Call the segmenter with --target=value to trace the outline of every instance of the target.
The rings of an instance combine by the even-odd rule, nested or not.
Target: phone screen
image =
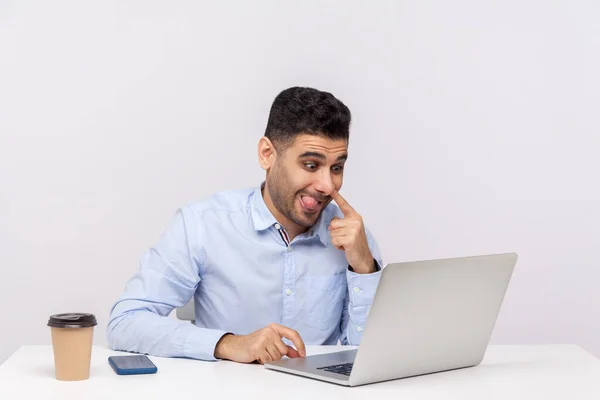
[[[147,356],[143,355],[129,355],[125,356],[115,356],[111,357],[111,359],[117,368],[122,370],[145,369],[152,369],[156,368],[152,362]]]

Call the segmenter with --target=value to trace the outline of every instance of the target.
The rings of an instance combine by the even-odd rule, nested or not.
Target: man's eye
[[[332,171],[336,173],[341,173],[343,169],[343,166],[334,166],[333,168],[332,166]]]
[[[317,164],[315,163],[305,163],[304,165],[307,169],[312,170],[316,169],[317,168]]]

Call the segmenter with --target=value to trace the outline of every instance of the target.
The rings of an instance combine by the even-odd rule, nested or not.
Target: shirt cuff
[[[184,357],[209,361],[216,361],[214,354],[217,343],[224,335],[231,332],[211,329],[199,328],[190,323],[189,326],[188,331],[183,341],[182,346]]]
[[[374,298],[378,286],[382,271],[381,268],[375,272],[368,274],[360,274],[350,271],[346,273],[349,292],[349,310],[352,314],[356,307],[365,306],[370,306]]]
[[[382,272],[382,269],[376,272],[368,274],[359,274],[351,271],[347,271],[347,281],[349,294],[348,311],[348,318],[347,335],[348,343],[354,345],[359,345],[361,341],[370,309],[377,289]]]

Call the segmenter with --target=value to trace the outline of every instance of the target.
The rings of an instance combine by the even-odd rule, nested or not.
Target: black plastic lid
[[[65,313],[61,314],[56,314],[49,317],[48,326],[52,327],[61,328],[79,328],[92,327],[97,325],[96,317],[92,314],[86,313]]]

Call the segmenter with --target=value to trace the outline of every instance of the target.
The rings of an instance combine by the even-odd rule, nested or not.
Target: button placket
[[[292,319],[294,314],[295,298],[295,264],[291,251],[287,251],[283,253],[284,262],[283,297],[283,318],[282,325],[288,325],[288,321]]]

